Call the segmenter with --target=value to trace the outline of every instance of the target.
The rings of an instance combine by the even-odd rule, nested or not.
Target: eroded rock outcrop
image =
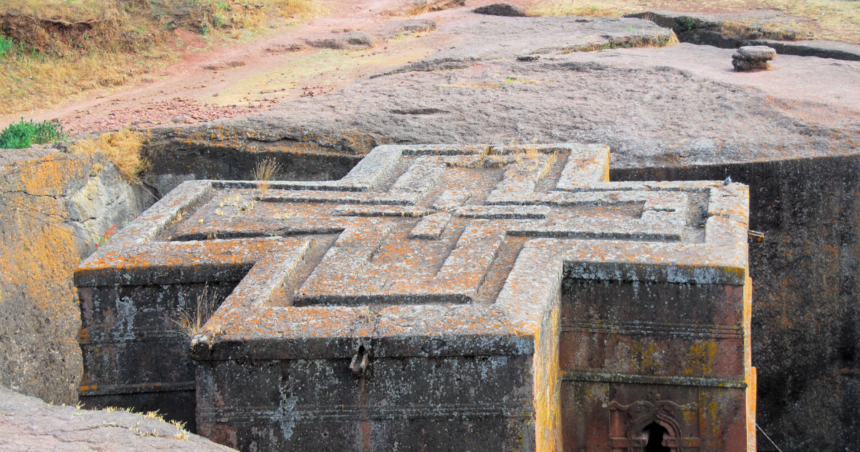
[[[75,403],[78,398],[78,386],[82,371],[80,348],[77,342],[80,325],[80,314],[76,292],[71,282],[71,276],[79,261],[93,252],[99,242],[110,238],[104,232],[123,228],[123,222],[132,218],[155,200],[145,191],[127,184],[105,157],[68,154],[53,150],[3,150],[0,159],[0,264],[3,269],[0,281],[0,383],[22,393],[55,403]]]
[[[122,411],[93,411],[79,409],[73,406],[49,405],[35,398],[19,394],[0,386],[0,448],[7,450],[45,450],[56,451],[111,450],[140,451],[189,450],[204,452],[226,452],[232,450],[186,431],[178,426],[161,420],[153,414],[138,414]]]

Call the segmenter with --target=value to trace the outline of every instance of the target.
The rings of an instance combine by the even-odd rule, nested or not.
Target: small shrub
[[[52,122],[46,121],[42,122],[24,121],[23,116],[19,123],[14,123],[10,125],[0,133],[0,149],[16,149],[27,148],[34,144],[41,144],[52,143],[63,139],[65,135],[59,122]]]
[[[0,57],[4,57],[14,48],[14,44],[11,39],[9,39],[3,36],[0,36]]]
[[[81,140],[72,148],[74,153],[93,154],[97,152],[104,152],[120,173],[124,179],[130,183],[140,183],[139,174],[146,169],[148,162],[141,157],[141,149],[146,140],[143,134],[127,130],[123,130],[118,132],[102,134],[97,140],[93,139]]]

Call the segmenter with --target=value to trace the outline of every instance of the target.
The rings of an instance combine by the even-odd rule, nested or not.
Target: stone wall
[[[360,134],[352,136],[318,135],[297,130],[288,137],[270,137],[260,133],[251,133],[214,126],[210,129],[196,132],[179,129],[162,129],[150,134],[150,139],[142,151],[151,166],[142,179],[161,198],[184,181],[204,179],[227,180],[251,180],[257,163],[269,158],[280,164],[280,171],[275,175],[274,180],[337,180],[347,174],[363,157],[363,153],[354,152],[355,149],[365,149],[365,153],[374,145],[373,140]]]
[[[753,280],[752,359],[758,370],[758,424],[783,451],[820,450],[854,450],[860,442],[860,315],[857,298],[860,290],[860,156],[845,156],[705,166],[617,169],[611,172],[611,180],[709,180],[730,178],[750,186],[751,219],[750,229],[764,233],[764,238],[750,240],[750,272]],[[758,446],[760,451],[777,450],[759,433]]]
[[[80,326],[80,314],[77,294],[72,282],[72,273],[80,261],[94,251],[99,241],[112,226],[121,229],[124,221],[131,219],[152,202],[153,198],[144,191],[123,181],[116,170],[104,157],[66,154],[51,150],[3,150],[0,154],[0,266],[4,270],[0,274],[0,383],[16,391],[54,403],[75,403],[78,398],[78,386],[82,373],[81,354],[77,339]]]

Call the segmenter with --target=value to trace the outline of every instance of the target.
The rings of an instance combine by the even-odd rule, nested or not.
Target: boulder
[[[526,17],[527,15],[525,10],[522,6],[512,3],[502,2],[504,3],[495,3],[479,7],[473,10],[474,13],[488,15],[514,17]]]
[[[732,57],[732,64],[738,72],[742,71],[765,70],[770,69],[769,61],[774,59],[776,55],[776,51],[772,48],[767,46],[745,46],[740,48]]]

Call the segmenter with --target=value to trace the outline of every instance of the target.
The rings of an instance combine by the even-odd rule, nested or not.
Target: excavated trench
[[[185,180],[203,179],[224,180],[253,180],[256,165],[266,159],[276,163],[280,168],[273,180],[337,180],[347,174],[376,143],[373,139],[359,134],[354,136],[337,138],[330,134],[311,134],[298,131],[277,136],[263,136],[240,131],[219,128],[215,130],[183,136],[181,131],[173,130],[151,139],[142,151],[149,163],[149,170],[142,176],[143,183],[161,198]]]

